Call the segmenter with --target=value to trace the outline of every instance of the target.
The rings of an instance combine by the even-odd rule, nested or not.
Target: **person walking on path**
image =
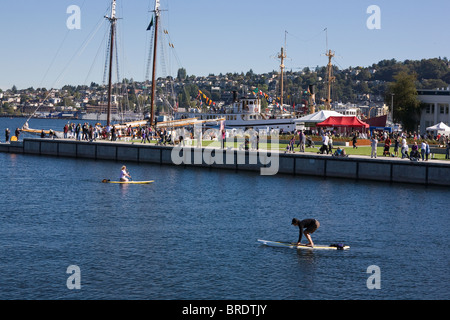
[[[328,145],[328,151],[331,155],[332,153],[333,145],[333,141],[331,133],[329,136]]]
[[[353,148],[357,148],[356,143],[357,143],[357,139],[356,134],[355,132],[352,139]]]
[[[300,152],[302,151],[301,147],[302,141],[302,131],[300,131],[302,130],[298,131],[299,140],[297,144],[297,148],[298,147],[300,146],[299,150]]]
[[[409,151],[409,147],[405,138],[403,138],[402,141],[402,145],[401,149],[402,159],[407,158],[409,158],[408,151]]]
[[[390,154],[390,150],[391,140],[388,135],[385,139],[384,149],[383,152],[383,156],[388,156],[392,155]]]
[[[328,146],[329,138],[327,133],[324,133],[322,137],[322,146],[319,151],[318,153],[323,154],[325,151],[328,155],[329,152],[328,150]]]
[[[304,132],[303,131],[302,129],[301,134],[302,138],[300,146],[300,150],[301,152],[305,152],[306,136]]]

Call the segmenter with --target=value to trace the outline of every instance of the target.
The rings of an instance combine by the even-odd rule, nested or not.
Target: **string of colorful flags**
[[[264,97],[267,101],[269,103],[273,103],[275,100],[275,104],[281,111],[281,107],[282,107],[279,102],[280,100],[281,102],[281,98],[279,97],[274,98],[269,95],[265,93],[261,90],[257,88],[253,91],[254,96],[259,96],[257,95]],[[284,108],[283,107],[284,111],[288,111]]]
[[[288,111],[287,109],[280,105],[281,98],[279,97],[274,98],[269,95],[265,93],[261,90],[257,88],[253,91],[253,95],[263,97],[266,99],[268,103],[272,103],[275,102],[276,107],[286,112]],[[312,94],[312,93],[309,86],[307,90],[303,93],[310,95]],[[293,105],[294,111],[295,109],[295,102]]]
[[[211,106],[216,106],[216,103],[213,101],[208,97],[200,90],[197,91],[199,91],[198,95],[196,99],[200,100],[201,103],[203,103],[202,98],[205,100],[206,105],[210,106],[213,105]]]

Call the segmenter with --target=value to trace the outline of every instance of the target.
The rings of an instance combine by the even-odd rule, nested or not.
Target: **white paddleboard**
[[[261,240],[260,239],[257,241],[265,245],[275,247],[281,247],[298,249],[315,250],[346,250],[350,248],[350,246],[340,244],[324,245],[315,245],[312,247],[304,245],[297,245],[296,243],[292,243],[275,241]]]
[[[149,184],[154,182],[154,180],[148,181],[113,181],[105,179],[101,181],[104,183],[121,184]]]

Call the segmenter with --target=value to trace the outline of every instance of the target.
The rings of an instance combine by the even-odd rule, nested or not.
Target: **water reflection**
[[[123,197],[128,195],[130,185],[128,184],[119,184],[119,189],[120,187],[121,194]]]

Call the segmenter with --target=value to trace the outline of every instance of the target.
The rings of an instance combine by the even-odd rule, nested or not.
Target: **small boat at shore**
[[[56,131],[51,129],[47,130],[39,129],[33,129],[28,127],[28,120],[19,131],[20,130],[21,132],[34,134],[37,135],[43,135],[51,137],[62,138],[64,137],[64,133],[61,131]]]

